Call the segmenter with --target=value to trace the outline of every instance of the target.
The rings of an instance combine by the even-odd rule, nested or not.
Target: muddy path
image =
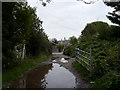
[[[89,83],[83,80],[83,79],[80,75],[75,69],[75,68],[72,67],[72,64],[75,60],[75,58],[72,58],[68,56],[64,55],[61,53],[53,53],[53,59],[56,58],[58,58],[58,60],[56,60],[57,62],[58,63],[71,72],[76,78],[76,88],[89,88]],[[68,61],[69,62],[64,62],[66,61]],[[63,63],[62,61],[63,59]],[[64,60],[65,60],[65,61],[64,61]]]
[[[82,78],[72,66],[72,64],[75,60],[76,59],[63,55],[61,54],[63,53],[53,53],[52,58],[47,61],[41,63],[35,68],[26,73],[24,76],[14,81],[7,86],[7,88],[88,88],[89,86],[89,84],[82,79]]]

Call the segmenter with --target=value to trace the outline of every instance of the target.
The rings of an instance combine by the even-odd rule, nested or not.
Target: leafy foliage
[[[3,11],[2,15],[3,35],[2,33],[3,47],[3,52],[2,50],[3,56],[3,69],[8,67],[11,66],[15,65],[21,61],[22,60],[18,60],[16,56],[15,46],[20,45],[21,45],[25,44],[26,48],[26,56],[37,56],[41,53],[51,54],[51,43],[49,41],[47,36],[44,32],[42,25],[43,22],[37,17],[36,12],[36,8],[33,8],[27,5],[27,3],[23,2],[10,2],[12,3],[3,2],[2,5],[2,11]]]
[[[58,44],[56,45],[57,47],[59,52],[62,52],[63,48],[64,48],[64,44]]]
[[[120,1],[119,0],[115,2],[105,2],[106,5],[109,6],[113,7],[115,10],[111,13],[109,12],[108,14],[110,15],[107,15],[108,19],[113,23],[118,24],[120,27],[120,13],[119,15],[120,7]]]
[[[112,71],[106,74],[100,78],[96,79],[95,85],[94,83],[93,86],[95,88],[120,88],[119,84],[120,86],[120,74],[118,72]]]
[[[78,39],[80,43],[76,44],[77,45],[72,45],[66,48],[64,54],[69,55],[73,57],[75,57],[75,48],[79,48],[87,52],[89,52],[90,47],[92,50],[92,69],[91,73],[92,77],[89,79],[96,82],[93,85],[93,87],[98,88],[110,88],[114,87],[118,88],[119,86],[119,79],[117,82],[117,78],[119,78],[120,72],[119,68],[120,64],[120,35],[119,37],[120,28],[119,26],[107,25],[109,24],[102,22],[100,22],[96,21],[98,22],[93,22],[87,25],[83,31],[82,30],[82,34]],[[114,75],[113,73],[114,71]]]
[[[96,39],[94,38],[103,39],[107,39],[109,35],[108,36],[109,32],[109,25],[107,23],[99,21],[95,22],[88,24],[87,25],[83,31],[81,32],[84,39],[89,40],[87,39],[91,40]],[[102,28],[101,29],[101,27],[102,27]]]
[[[69,38],[70,43],[73,45],[77,44],[77,38],[74,36],[73,36]]]
[[[66,47],[64,51],[64,54],[72,57],[75,57],[75,49],[76,45],[72,46],[73,45]]]

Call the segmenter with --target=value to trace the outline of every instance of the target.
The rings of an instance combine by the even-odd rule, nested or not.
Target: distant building
[[[57,42],[59,43],[57,44],[63,44],[67,46],[70,45],[69,40],[61,40]]]
[[[64,51],[65,47],[70,45],[69,40],[66,40],[64,37],[64,40],[59,40],[58,42],[56,38],[54,38],[49,41],[53,44],[52,47],[52,52],[59,52],[57,45],[58,44],[63,44],[64,46],[62,52]]]

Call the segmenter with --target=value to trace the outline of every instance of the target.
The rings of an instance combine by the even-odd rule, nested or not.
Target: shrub
[[[95,88],[120,88],[120,74],[114,71],[110,71],[112,72],[109,72],[102,77],[95,80],[95,82],[93,86]]]
[[[64,48],[64,44],[57,44],[58,51],[61,52],[62,52],[63,48]]]

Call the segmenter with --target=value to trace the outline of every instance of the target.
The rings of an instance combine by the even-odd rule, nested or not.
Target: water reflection
[[[60,65],[56,63],[53,63],[53,67],[52,70],[50,70],[46,78],[47,83],[48,81],[47,88],[74,88],[75,86],[75,78],[73,74],[63,67],[60,67]]]
[[[47,83],[45,79],[46,79],[46,76],[44,75],[48,74],[48,71],[52,69],[52,64],[48,64],[46,65],[42,65],[39,67],[30,71],[25,77],[19,80],[14,81],[9,87],[12,88],[45,88]]]
[[[49,70],[53,69],[52,68],[52,64],[47,64],[49,65],[42,65],[41,67],[37,68],[30,72],[26,78],[26,88],[45,88],[47,84],[46,79],[46,74],[48,74]]]
[[[10,87],[11,88],[72,88],[76,87],[75,78],[73,74],[63,67],[62,67],[58,64],[56,63],[51,64],[43,65],[38,68],[34,69],[28,73],[25,77],[19,80],[14,82]]]

